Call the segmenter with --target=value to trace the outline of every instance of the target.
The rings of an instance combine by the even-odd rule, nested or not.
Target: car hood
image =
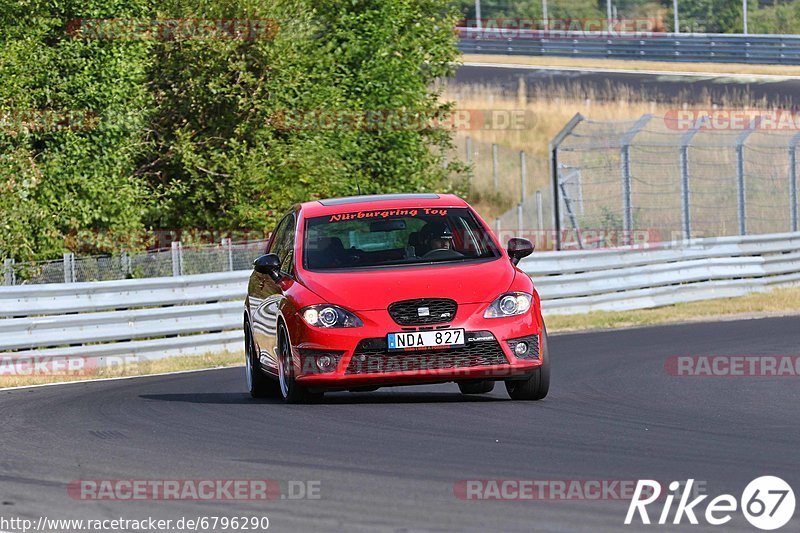
[[[460,304],[490,302],[510,287],[516,271],[507,259],[501,258],[485,262],[415,266],[348,271],[312,272],[304,271],[300,276],[301,283],[328,302],[356,311],[363,311],[385,309],[395,301],[419,298],[450,298]]]

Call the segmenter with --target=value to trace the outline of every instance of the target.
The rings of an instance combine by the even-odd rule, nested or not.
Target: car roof
[[[356,211],[404,208],[441,207],[468,207],[467,203],[459,197],[453,194],[421,193],[401,193],[397,194],[366,195],[325,199],[308,202],[301,204],[301,210],[305,217],[312,217]]]

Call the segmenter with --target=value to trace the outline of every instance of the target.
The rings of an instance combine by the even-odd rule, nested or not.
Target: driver
[[[449,227],[445,224],[440,222],[433,222],[426,225],[420,232],[420,239],[424,250],[428,253],[438,250],[453,250],[454,246],[453,234]]]

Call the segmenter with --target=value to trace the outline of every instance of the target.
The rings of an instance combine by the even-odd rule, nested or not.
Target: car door
[[[280,258],[283,279],[275,281],[268,275],[253,271],[248,288],[249,304],[252,321],[253,336],[262,368],[272,373],[277,373],[277,358],[276,354],[277,340],[277,323],[281,301],[285,298],[284,289],[294,276],[293,259],[296,219],[294,212],[286,215],[277,226],[267,252],[276,254]]]

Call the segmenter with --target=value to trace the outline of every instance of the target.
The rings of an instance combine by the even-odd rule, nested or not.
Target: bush
[[[310,116],[333,110],[357,114],[392,111],[438,117],[447,111],[434,88],[436,79],[451,74],[458,54],[453,29],[458,14],[443,0],[321,1],[293,0],[161,2],[138,0],[121,4],[107,0],[61,2],[1,0],[0,103],[9,113],[22,109],[90,114],[89,127],[20,131],[16,127],[0,134],[0,256],[19,260],[57,257],[67,248],[88,253],[141,246],[145,228],[268,229],[293,203],[319,197],[376,192],[422,191],[447,188],[446,173],[464,170],[456,164],[443,169],[441,153],[450,146],[450,132],[444,128],[287,127],[286,114]],[[70,19],[275,19],[280,27],[272,39],[194,39],[175,34],[174,39],[92,39],[68,26]]]

